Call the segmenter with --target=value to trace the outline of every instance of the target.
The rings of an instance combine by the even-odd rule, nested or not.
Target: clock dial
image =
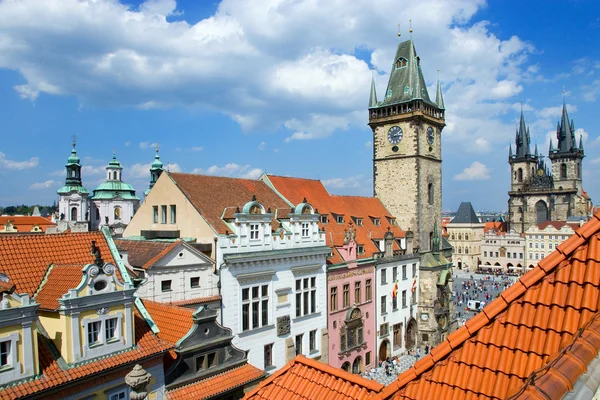
[[[427,132],[427,141],[430,143],[428,144],[433,144],[434,140],[434,131],[432,127],[428,127]]]
[[[398,126],[394,126],[389,129],[388,134],[388,139],[391,144],[398,144],[401,140],[403,136],[403,132],[401,128]]]
[[[544,174],[544,170],[540,168],[537,172],[539,176],[543,176]]]

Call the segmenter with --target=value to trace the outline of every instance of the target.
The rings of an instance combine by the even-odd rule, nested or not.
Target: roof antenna
[[[411,41],[412,39],[412,31],[413,33],[412,25],[412,21],[413,20],[409,19],[409,30]]]

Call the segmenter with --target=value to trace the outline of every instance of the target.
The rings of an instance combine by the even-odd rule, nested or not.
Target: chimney
[[[412,254],[414,253],[413,246],[413,232],[411,231],[407,231],[405,236],[406,246],[406,254]]]
[[[385,258],[389,258],[393,256],[393,233],[391,232],[389,227],[388,226],[388,231],[385,233],[384,238],[384,256]]]

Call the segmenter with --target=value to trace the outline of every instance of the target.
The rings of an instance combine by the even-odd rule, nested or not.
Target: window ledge
[[[264,371],[268,373],[269,372],[274,371],[278,368],[274,365],[268,365],[270,366],[265,366]]]
[[[317,312],[315,313],[309,314],[302,316],[297,317],[292,319],[292,322],[297,323],[310,319],[314,317],[318,317],[321,316],[321,312]]]
[[[250,335],[258,333],[267,331],[275,328],[275,324],[269,324],[271,325],[267,325],[257,328],[255,328],[241,332],[237,335],[240,337],[250,336]]]
[[[290,303],[289,301],[284,303],[278,304],[276,305],[276,309],[287,307],[291,306],[291,301]]]
[[[3,373],[14,369],[14,367],[10,364],[0,367],[0,373]]]

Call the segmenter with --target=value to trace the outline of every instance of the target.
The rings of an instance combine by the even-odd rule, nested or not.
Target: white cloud
[[[39,190],[51,188],[59,183],[53,180],[47,180],[47,181],[39,183],[35,183],[29,186],[30,191],[31,190]]]
[[[139,143],[139,148],[142,149],[154,148],[158,145],[157,142],[153,142],[153,143],[146,141]]]
[[[146,163],[144,164],[140,163],[136,163],[128,167],[124,167],[123,174],[125,179],[130,176],[133,179],[150,179],[150,173],[151,163]],[[172,172],[180,172],[182,171],[178,164],[172,163],[165,165],[163,169]]]
[[[258,150],[263,151],[267,148],[266,147],[267,143],[263,141],[262,141],[257,148]]]
[[[322,181],[323,185],[328,189],[335,189],[356,188],[360,187],[363,183],[363,175],[358,175],[345,178],[333,178],[327,179]]]
[[[203,150],[205,148],[202,146],[193,146],[195,147],[191,147],[190,150],[191,151],[195,152],[199,152]]]
[[[215,165],[211,166],[205,169],[201,168],[195,168],[191,173],[197,174],[212,175],[217,176],[234,177],[250,179],[256,179],[262,175],[263,170],[259,168],[253,168],[249,165],[241,165],[234,163],[229,163],[221,167]]]
[[[8,159],[4,153],[0,152],[0,167],[12,170],[24,170],[34,168],[38,166],[39,162],[39,157],[32,157],[28,160],[24,161],[16,161]]]
[[[470,166],[466,168],[452,179],[456,180],[461,181],[486,180],[490,178],[490,170],[483,164],[475,160]]]
[[[563,107],[562,105],[558,106],[546,107],[539,110],[535,111],[535,113],[538,117],[546,119],[552,119],[556,122],[561,115],[562,115],[562,111]],[[568,113],[575,113],[577,110],[577,105],[567,104],[567,109]]]
[[[132,141],[126,141],[124,144],[125,148],[126,147],[130,146],[131,142]]]

